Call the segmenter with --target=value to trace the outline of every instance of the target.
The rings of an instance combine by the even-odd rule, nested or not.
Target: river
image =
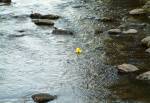
[[[133,79],[133,76],[119,76],[115,66],[125,62],[134,64],[141,68],[147,69],[150,65],[150,59],[147,58],[148,54],[144,53],[143,48],[139,46],[139,42],[147,33],[150,33],[148,27],[140,30],[144,35],[131,37],[126,36],[120,37],[110,37],[106,34],[102,35],[97,35],[94,33],[96,29],[100,29],[104,31],[108,30],[111,28],[117,27],[122,24],[130,21],[128,17],[128,11],[142,5],[141,0],[123,0],[125,1],[117,0],[13,0],[10,5],[1,4],[0,7],[0,103],[33,103],[31,96],[36,93],[47,93],[58,96],[58,98],[50,103],[149,103],[150,99],[150,88],[144,83],[140,83]],[[62,17],[55,22],[55,27],[72,30],[75,34],[73,36],[65,35],[55,35],[51,33],[54,28],[43,26],[38,26],[34,24],[29,16],[32,12],[36,12],[44,14],[54,14],[59,15]],[[116,18],[116,22],[108,23],[101,22],[97,19],[106,16],[110,16]],[[82,48],[82,53],[77,56],[73,51],[78,47]],[[134,23],[145,23],[146,19],[142,21],[134,21]],[[17,37],[14,35],[22,35],[26,35],[22,37]],[[110,42],[108,41],[112,38]]]

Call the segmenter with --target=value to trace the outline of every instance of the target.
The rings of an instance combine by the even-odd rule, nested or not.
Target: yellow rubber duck
[[[81,54],[82,51],[81,48],[77,48],[76,47],[75,52],[77,55]]]

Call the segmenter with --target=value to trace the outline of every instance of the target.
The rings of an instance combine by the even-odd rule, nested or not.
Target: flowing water
[[[128,11],[141,6],[142,2],[139,0],[70,0],[13,0],[11,4],[1,4],[0,7],[0,103],[33,103],[31,96],[36,93],[47,93],[58,96],[58,98],[50,103],[149,103],[150,99],[149,84],[139,82],[134,79],[137,74],[129,75],[118,75],[115,66],[124,63],[131,63],[136,65],[143,71],[148,70],[150,59],[147,57],[150,55],[144,52],[144,48],[140,46],[140,40],[149,33],[149,25],[147,20],[134,20],[128,16]],[[51,33],[53,29],[52,27],[41,26],[37,26],[34,24],[29,16],[32,12],[36,12],[44,14],[52,14],[61,15],[60,19],[55,21],[55,27],[70,30],[74,32],[74,36],[62,35],[55,35]],[[141,32],[137,35],[123,36],[110,36],[106,33],[100,34],[95,34],[95,30],[99,29],[105,31],[111,28],[115,28],[122,24],[128,23],[137,24],[146,23],[147,26],[143,28],[136,27]],[[116,21],[111,23],[105,23],[98,20],[100,18],[105,16],[110,16],[116,19]],[[76,47],[82,48],[82,53],[78,56],[73,52]],[[25,35],[21,37],[16,37],[16,35]],[[132,27],[135,27],[133,24]]]

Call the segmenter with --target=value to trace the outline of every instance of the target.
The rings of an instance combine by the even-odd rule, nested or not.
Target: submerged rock
[[[150,36],[147,37],[141,40],[142,44],[147,47],[149,48],[150,46]]]
[[[142,74],[140,74],[140,75],[136,77],[136,79],[141,80],[150,80],[150,71],[146,72]]]
[[[149,13],[150,13],[150,1],[146,1],[148,2],[143,6],[143,9]]]
[[[59,16],[50,14],[46,15],[43,15],[38,13],[34,13],[29,16],[33,19],[50,19],[54,20],[55,19],[59,19],[61,17]]]
[[[126,31],[123,31],[124,34],[137,34],[139,32],[135,29],[130,29]]]
[[[146,13],[146,11],[145,10],[140,8],[141,9],[134,9],[129,12],[130,15],[145,15]]]
[[[46,19],[33,19],[32,21],[37,25],[46,25],[53,26],[54,24],[55,23],[50,20]]]
[[[123,73],[127,73],[134,72],[140,69],[137,68],[137,67],[131,64],[121,64],[123,65],[119,65],[118,68],[118,72]]]
[[[97,34],[103,33],[103,30],[99,29],[96,29],[94,33]]]
[[[11,0],[0,0],[0,2],[7,3],[11,3]]]
[[[119,29],[112,29],[108,30],[108,33],[111,34],[120,34],[121,32],[121,30]]]
[[[38,93],[40,94],[36,94],[32,95],[32,100],[33,98],[34,102],[39,103],[45,103],[53,100],[57,98],[57,96],[53,96],[47,93]]]
[[[65,35],[73,35],[73,32],[71,31],[61,29],[57,29],[57,28],[53,30],[52,33],[52,34]]]
[[[24,34],[12,34],[14,35],[9,35],[10,38],[14,38],[17,37],[15,38],[19,37],[23,37],[27,35]]]
[[[114,20],[112,18],[108,17],[102,17],[100,20],[103,22],[112,22]]]
[[[150,53],[150,48],[149,48],[145,50],[145,52]]]

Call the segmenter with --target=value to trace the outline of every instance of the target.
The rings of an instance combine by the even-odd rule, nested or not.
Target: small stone
[[[73,32],[67,30],[59,29],[54,29],[52,32],[52,34],[65,35],[73,35]]]
[[[140,75],[136,77],[136,79],[141,80],[150,80],[150,71],[146,72],[142,74],[140,74]]]
[[[7,3],[11,3],[11,0],[0,0],[0,2]]]
[[[112,29],[108,30],[108,33],[111,34],[120,34],[121,32],[121,30],[119,29]]]
[[[36,94],[32,95],[32,100],[33,98],[34,102],[39,103],[45,103],[53,100],[57,98],[57,96],[53,96],[47,93],[38,93],[40,94]]]
[[[103,22],[112,22],[114,20],[112,18],[108,17],[102,17],[100,20]]]
[[[17,37],[15,38],[19,37],[23,37],[27,35],[24,34],[12,34],[14,35],[9,35],[10,38],[14,38]]]
[[[145,50],[145,52],[150,53],[150,48],[149,48]]]
[[[32,21],[37,25],[46,25],[53,26],[54,24],[55,23],[50,20],[46,19],[33,19]]]
[[[145,10],[143,9],[134,9],[130,11],[129,14],[132,15],[142,15],[146,14]]]
[[[150,36],[147,37],[141,40],[142,44],[145,46],[150,47]]]
[[[124,34],[137,34],[139,32],[135,29],[130,29],[126,31],[123,31]]]
[[[131,64],[121,64],[123,65],[119,65],[118,68],[118,72],[123,73],[127,73],[134,72],[140,69],[137,68],[137,67]]]
[[[38,13],[34,13],[29,16],[33,19],[51,19],[52,20],[61,18],[60,17],[60,16],[49,14],[47,15],[43,15]]]

